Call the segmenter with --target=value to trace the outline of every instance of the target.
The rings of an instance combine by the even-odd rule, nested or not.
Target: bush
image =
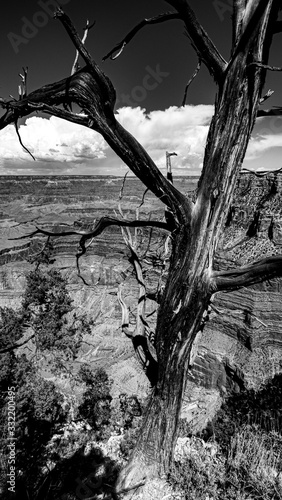
[[[2,363],[0,375],[0,385],[1,389],[0,402],[0,425],[2,429],[2,434],[0,438],[0,446],[2,450],[1,465],[2,494],[7,496],[6,468],[8,463],[7,456],[8,452],[7,443],[7,390],[9,386],[15,386],[16,412],[16,426],[15,431],[16,443],[17,487],[18,498],[34,497],[35,491],[44,479],[42,470],[48,460],[48,456],[46,452],[46,445],[59,426],[66,420],[66,414],[62,408],[63,396],[57,390],[54,384],[39,377],[34,366],[30,363],[24,355],[18,357],[12,352],[1,358]]]
[[[216,442],[205,443],[202,439],[195,437],[179,439],[175,455],[175,462],[168,480],[183,499],[203,500],[201,499],[224,500],[282,500],[282,437],[275,433],[268,433],[262,430],[257,426],[246,426],[235,432],[226,456],[222,452]]]
[[[214,419],[198,437],[183,438],[189,441],[188,453],[175,463],[169,478],[170,482],[177,490],[181,489],[181,498],[197,500],[209,498],[215,500],[282,500],[282,437],[281,428],[282,388],[282,375],[276,375],[272,380],[265,384],[261,391],[247,390],[239,394],[232,395],[227,399]],[[211,439],[217,450],[211,459],[206,451]],[[203,444],[198,448],[199,443]]]
[[[142,422],[142,414],[143,408],[136,395],[130,396],[122,392],[114,403],[114,407],[112,408],[111,427],[112,431],[123,434],[123,438],[120,444],[120,449],[123,459],[127,460],[136,443],[139,432]]]
[[[258,426],[245,425],[232,437],[227,462],[228,478],[239,490],[243,490],[256,498],[262,498],[266,500],[281,499],[282,495],[282,436],[276,433],[268,433],[264,431]]]
[[[111,402],[112,398],[110,394],[111,383],[105,370],[100,368],[93,372],[91,370],[88,366],[85,366],[80,369],[79,376],[86,385],[86,390],[83,396],[83,400],[78,409],[80,416],[88,422],[91,427],[95,430],[97,439],[101,439],[105,436],[111,417]]]
[[[227,453],[230,446],[231,440],[237,430],[238,430],[244,425],[257,425],[259,429],[266,432],[273,431],[281,433],[282,427],[282,375],[276,375],[272,380],[266,383],[260,391],[246,390],[238,394],[231,395],[224,403],[214,419],[200,435],[206,439],[212,435],[217,442],[221,445],[223,452]]]

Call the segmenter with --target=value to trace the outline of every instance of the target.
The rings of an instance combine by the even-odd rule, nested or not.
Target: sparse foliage
[[[111,384],[107,374],[104,370],[100,368],[93,372],[87,366],[83,366],[80,371],[79,375],[86,385],[86,389],[83,396],[83,400],[78,409],[79,413],[91,426],[95,432],[98,439],[105,437],[105,433],[109,424],[111,416],[111,399],[110,390]]]
[[[3,498],[12,498],[8,496],[6,475],[8,464],[7,456],[9,452],[7,445],[7,395],[8,387],[15,386],[16,408],[16,453],[17,475],[17,498],[36,498],[36,492],[44,481],[43,469],[49,459],[46,450],[46,445],[56,430],[66,420],[66,414],[63,408],[63,395],[59,393],[54,384],[41,378],[33,365],[24,355],[16,357],[14,351],[1,356],[2,367],[0,375],[0,385],[1,389],[0,400],[0,423],[2,431],[0,440],[1,458],[1,487],[3,494]]]
[[[59,352],[62,359],[73,359],[77,354],[82,342],[82,333],[91,332],[91,322],[85,317],[77,317],[73,310],[72,300],[67,289],[67,280],[54,268],[44,271],[38,268],[28,274],[26,278],[26,284],[20,309],[0,308],[0,324],[1,338],[0,353],[8,352],[30,342],[34,349],[42,353],[46,351],[54,353]],[[60,367],[63,369],[63,362]]]

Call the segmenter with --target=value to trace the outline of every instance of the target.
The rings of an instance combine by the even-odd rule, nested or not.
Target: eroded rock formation
[[[243,387],[258,387],[266,380],[282,371],[282,279],[278,279],[228,293],[216,293],[209,307],[202,330],[198,334],[193,351],[191,370],[183,408],[183,416],[195,430],[202,428],[218,409],[224,396],[231,390],[239,391]],[[133,320],[138,294],[138,287],[120,229],[113,226],[97,237],[81,261],[81,272],[87,285],[78,277],[75,260],[78,237],[53,238],[55,264],[68,279],[70,291],[79,314],[87,314],[93,318],[94,324],[91,335],[87,335],[78,360],[72,369],[76,369],[84,361],[95,367],[105,366],[114,380],[114,395],[123,392],[145,396],[150,388],[145,376],[135,357],[132,343],[121,333],[121,311],[117,296],[118,286],[122,289],[123,299],[131,309]],[[30,233],[38,226],[54,231],[78,227],[89,227],[103,215],[115,215],[122,179],[106,177],[82,177],[1,177],[0,226],[0,305],[18,307],[25,284],[25,274],[34,267],[29,258],[42,248],[44,240],[41,236],[31,240],[26,239],[16,240],[11,239]],[[282,252],[282,173],[272,173],[262,176],[244,173],[239,180],[235,196],[227,218],[226,228],[218,252],[217,267],[227,269],[269,255]],[[140,249],[143,254],[143,269],[149,292],[153,293],[160,276],[158,265],[150,266],[164,239],[158,231],[144,231]],[[126,183],[122,201],[123,212],[129,218],[133,217],[142,197],[143,187],[139,181],[129,177]],[[163,218],[163,206],[148,193],[142,208],[142,218]],[[196,187],[196,178],[176,180],[176,185],[182,192],[191,193]],[[152,330],[156,316],[156,302],[148,299],[147,314]],[[150,247],[146,247],[150,236]]]

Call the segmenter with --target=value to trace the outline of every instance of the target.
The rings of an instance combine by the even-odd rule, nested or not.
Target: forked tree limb
[[[84,45],[86,41],[88,34],[89,30],[95,25],[95,22],[90,25],[90,23],[88,19],[87,20],[86,25],[84,29],[84,34],[82,39],[81,42]],[[79,70],[79,62],[78,64],[79,56],[79,52],[77,49],[75,58],[71,71],[71,75],[72,75],[77,71]]]
[[[168,182],[149,155],[141,145],[116,119],[113,112],[116,98],[115,90],[110,80],[100,69],[83,44],[74,26],[69,18],[60,8],[55,15],[62,23],[79,53],[87,65],[72,76],[53,84],[47,85],[31,93],[25,98],[19,101],[12,100],[7,102],[2,99],[0,104],[7,111],[0,119],[0,130],[10,124],[15,122],[18,118],[26,116],[36,109],[40,109],[49,113],[86,126],[100,133],[109,145],[134,173],[163,203],[171,208],[178,218],[180,223],[189,223],[193,206],[192,202],[185,197],[182,193]],[[73,102],[77,103],[84,111],[83,115],[78,115],[66,109],[62,110],[60,105],[69,105]]]
[[[58,8],[54,14],[54,18],[60,20],[67,32],[71,40],[75,46],[80,55],[83,59],[85,63],[90,69],[91,73],[92,73],[101,89],[110,99],[111,102],[115,97],[115,91],[113,85],[109,79],[99,67],[96,63],[80,38],[71,20],[70,19],[61,8]]]
[[[82,276],[80,271],[79,260],[86,252],[88,247],[92,242],[94,238],[102,233],[108,226],[133,227],[153,227],[171,232],[167,222],[149,220],[145,221],[136,220],[130,221],[109,217],[102,217],[95,225],[91,231],[83,231],[73,230],[54,232],[37,227],[36,230],[31,233],[15,238],[11,238],[11,240],[19,240],[33,237],[40,234],[50,237],[80,236],[79,245],[80,249],[76,255],[76,264],[78,272],[78,276],[83,280],[84,284],[89,285]],[[89,244],[86,243],[91,240]]]
[[[151,24],[155,24],[175,19],[179,19],[184,21],[190,39],[199,57],[206,65],[216,81],[220,81],[222,75],[227,63],[226,62],[208,36],[200,24],[191,8],[186,2],[185,0],[167,0],[167,2],[175,8],[178,12],[172,13],[171,12],[165,13],[155,17],[143,20],[130,31],[123,40],[116,45],[103,59],[104,60],[109,59],[107,58],[115,59],[121,54],[125,47],[140,30],[145,26]]]
[[[117,122],[112,110],[115,101],[110,102],[113,96],[103,90],[100,84],[91,73],[88,66],[70,77],[55,83],[47,85],[29,94],[26,98],[19,101],[1,101],[1,106],[7,111],[0,119],[0,130],[20,118],[28,115],[35,110],[40,110],[85,126],[100,133],[109,145],[128,166],[135,175],[166,205],[170,206],[180,221],[187,223],[191,217],[193,203],[177,189],[168,182],[149,155],[137,140]],[[75,101],[85,112],[79,115],[65,109],[58,107]]]
[[[238,40],[237,44],[230,60],[227,67],[231,67],[238,54],[247,50],[247,47],[250,47],[257,33],[258,28],[263,17],[270,4],[269,0],[249,0],[246,4],[243,14],[241,24],[241,35]]]
[[[184,21],[187,33],[200,60],[201,59],[208,69],[210,73],[218,83],[221,82],[227,63],[218,50],[208,35],[199,22],[194,12],[186,0],[167,0],[165,1],[174,7]]]
[[[181,16],[177,13],[167,12],[151,18],[146,18],[140,22],[112,49],[104,56],[102,60],[104,61],[110,58],[114,60],[120,56],[123,51],[125,47],[143,27],[153,24],[157,24],[168,21],[177,19],[181,19]]]
[[[133,346],[138,360],[145,372],[152,386],[154,386],[156,382],[158,362],[156,352],[153,346],[150,342],[146,334],[146,329],[148,329],[148,325],[145,318],[146,306],[146,289],[144,281],[141,263],[134,249],[127,240],[124,233],[124,237],[127,245],[131,252],[131,259],[136,275],[139,287],[139,296],[136,314],[136,323],[133,329],[130,329],[129,314],[129,310],[122,298],[121,287],[118,290],[118,299],[122,309],[122,331],[126,336],[132,340]]]
[[[150,220],[146,221],[135,220],[131,221],[123,220],[111,217],[104,216],[96,223],[94,228],[90,231],[69,230],[65,231],[54,232],[43,229],[37,227],[36,230],[31,233],[21,236],[13,238],[10,238],[10,240],[17,240],[29,238],[33,237],[38,234],[42,234],[47,236],[62,237],[67,236],[76,235],[80,236],[86,241],[91,238],[95,237],[102,233],[107,227],[111,226],[134,227],[153,227],[165,230],[170,232],[170,229],[166,222]]]
[[[123,238],[126,245],[130,252],[130,262],[132,263],[139,289],[139,295],[137,305],[135,326],[130,330],[129,314],[129,310],[122,298],[121,287],[118,290],[118,298],[122,311],[122,331],[127,337],[131,338],[135,352],[139,362],[144,370],[152,386],[156,384],[157,368],[157,357],[156,352],[148,337],[149,326],[146,319],[146,314],[147,292],[141,262],[137,252],[139,245],[137,227],[135,227],[134,237],[132,236],[129,227],[121,227]],[[126,173],[123,180],[119,195],[118,209],[123,220],[126,220],[121,204],[127,175]],[[140,204],[136,207],[135,212],[136,221],[139,221],[139,211],[144,202],[145,197],[147,190],[145,190],[142,197]]]
[[[214,292],[221,291],[231,291],[242,287],[246,287],[267,280],[278,277],[282,277],[282,256],[272,256],[258,261],[252,264],[227,271],[213,271],[211,278],[211,287]]]
[[[134,247],[130,243],[127,238],[125,233],[123,233],[124,240],[131,253],[130,260],[134,268],[137,281],[139,288],[139,294],[137,306],[136,319],[136,323],[134,329],[132,333],[132,337],[137,335],[146,337],[146,329],[147,323],[145,318],[146,308],[146,290],[141,263],[136,252]],[[126,324],[128,329],[129,324],[129,313],[127,307],[124,302],[122,304],[121,297],[121,291],[119,294],[119,299],[121,303],[123,314],[123,319],[122,321],[125,328]],[[129,330],[127,329],[126,335],[128,336]]]
[[[141,263],[137,252],[139,244],[138,243],[138,237],[137,230],[138,226],[135,226],[134,238],[132,235],[127,225],[126,230],[121,226],[122,235],[125,243],[130,252],[130,261],[134,268],[137,281],[139,288],[139,295],[137,307],[136,322],[133,336],[134,335],[146,336],[146,332],[145,328],[147,324],[145,317],[146,311],[146,288]],[[125,173],[119,195],[119,201],[118,205],[120,214],[125,222],[126,218],[122,209],[121,203],[123,196],[127,173]],[[140,203],[135,210],[136,222],[139,220],[139,212],[140,208],[144,202],[145,190]],[[126,305],[123,302],[122,307],[124,313]],[[129,315],[127,311],[126,317],[129,324]]]

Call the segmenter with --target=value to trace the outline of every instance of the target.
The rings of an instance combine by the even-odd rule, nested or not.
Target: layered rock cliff
[[[202,428],[220,406],[222,399],[229,391],[249,387],[259,388],[263,382],[282,371],[282,319],[281,314],[282,280],[277,279],[233,292],[215,294],[203,331],[198,334],[193,351],[193,359],[183,407],[183,416],[195,430]],[[79,237],[53,238],[55,264],[68,279],[69,289],[79,314],[90,315],[94,321],[91,335],[87,335],[78,360],[72,369],[76,370],[82,362],[90,363],[93,367],[104,366],[114,380],[114,394],[125,392],[144,397],[150,389],[146,378],[135,356],[131,342],[121,333],[121,310],[117,296],[118,286],[122,290],[123,299],[131,309],[133,322],[139,292],[132,266],[128,259],[129,255],[119,227],[109,228],[94,240],[80,263],[85,284],[77,275],[75,257]],[[0,177],[1,198],[0,203],[0,305],[18,307],[25,284],[25,275],[35,266],[29,261],[42,247],[44,240],[41,236],[30,239],[12,240],[34,231],[37,226],[54,231],[93,226],[94,221],[105,215],[113,215],[117,208],[122,179],[107,177],[79,177]],[[239,180],[218,252],[217,267],[227,269],[269,255],[282,252],[282,175],[273,173],[262,176],[244,173]],[[159,231],[139,233],[140,253],[143,258],[144,276],[150,293],[156,288],[161,272],[154,260],[159,253],[165,238]],[[142,198],[144,189],[139,181],[128,177],[120,204],[126,217],[133,218]],[[148,192],[139,214],[143,218],[163,218],[163,206]],[[197,184],[196,178],[176,179],[176,187],[191,196]],[[156,316],[156,302],[148,299],[147,312],[152,330]],[[46,371],[45,376],[52,376]]]

